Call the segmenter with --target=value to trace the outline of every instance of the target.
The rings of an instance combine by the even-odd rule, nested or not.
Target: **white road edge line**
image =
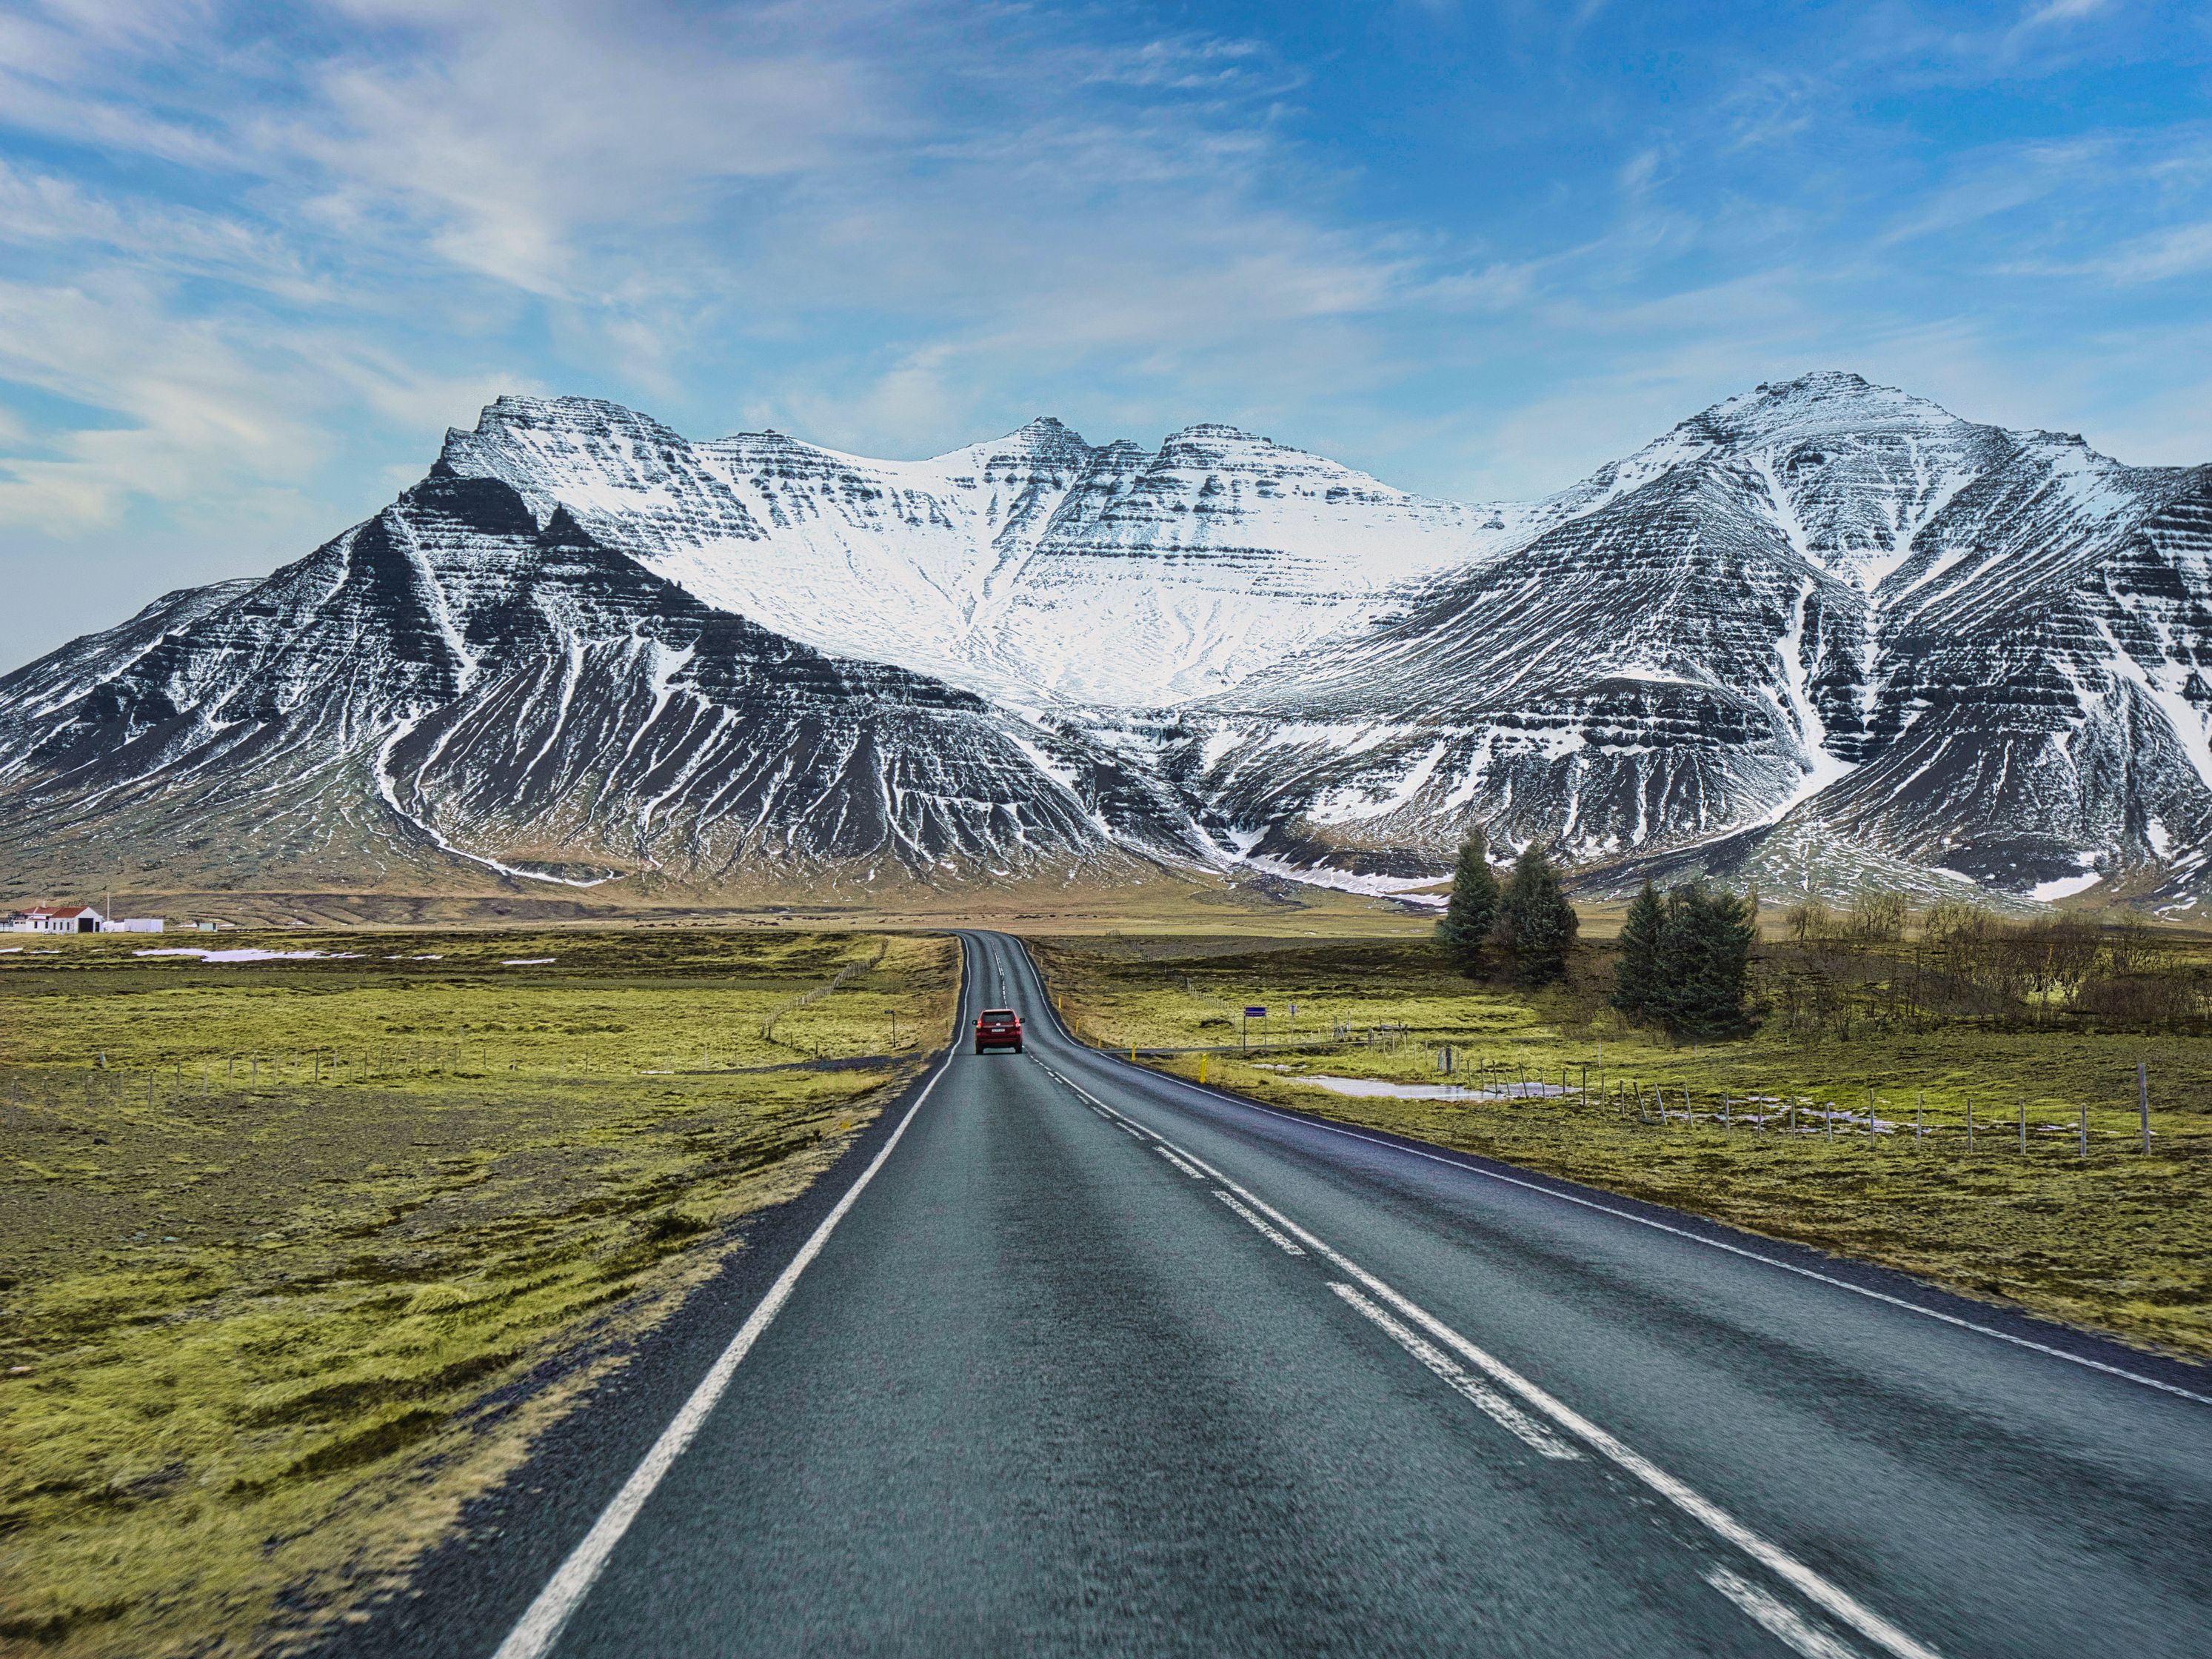
[[[1646,1458],[1486,1351],[1187,1149],[1149,1130],[1152,1137],[1170,1146],[1289,1234],[1537,1410],[1835,1617],[1901,1659],[1941,1659],[1939,1655]],[[1103,1105],[1070,1080],[1069,1087]]]
[[[1580,1454],[1469,1374],[1448,1356],[1400,1322],[1349,1284],[1330,1281],[1329,1289],[1383,1331],[1423,1365],[1501,1426],[1545,1456],[1564,1461],[1579,1460]]]
[[[951,1062],[949,1053],[879,1152],[807,1239],[587,1533],[561,1565],[496,1650],[492,1659],[543,1659],[589,1592],[605,1565],[651,1495],[694,1438],[722,1396],[738,1366],[787,1301],[798,1280],[891,1154]]]
[[[1169,1079],[1208,1097],[1306,1127],[1397,1152],[1621,1219],[1831,1286],[1971,1332],[2202,1405],[2212,1406],[2212,1396],[1982,1324],[1687,1230],[1590,1200],[1462,1162],[1458,1159],[1292,1114],[1175,1079]]]

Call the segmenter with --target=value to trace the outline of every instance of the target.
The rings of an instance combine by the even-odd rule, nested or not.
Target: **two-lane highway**
[[[1227,1099],[1088,1051],[1058,1030],[1026,955],[1002,935],[969,935],[964,1018],[1003,1004],[1024,1014],[1027,1054],[954,1054],[507,1640],[501,1658],[824,1653],[1675,1654],[1844,1656],[2212,1655],[2212,1406],[2187,1372],[1971,1309],[1887,1275],[1825,1271],[1814,1257],[1562,1187]]]

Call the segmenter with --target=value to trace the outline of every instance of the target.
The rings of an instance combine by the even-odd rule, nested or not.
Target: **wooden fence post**
[[[2142,1152],[2146,1156],[2149,1155],[2151,1148],[2151,1134],[2147,1079],[2147,1062],[2139,1059],[2137,1069],[2138,1095],[2141,1130]]]

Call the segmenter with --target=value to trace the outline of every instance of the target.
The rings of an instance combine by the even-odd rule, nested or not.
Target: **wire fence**
[[[2138,1063],[2130,1079],[2133,1103],[2125,1109],[2019,1092],[2005,1105],[1939,1096],[1932,1103],[1924,1087],[1902,1091],[1867,1084],[1856,1099],[1820,1092],[1762,1091],[1715,1085],[1701,1089],[1677,1079],[1662,1081],[1588,1065],[1562,1064],[1553,1073],[1442,1044],[1433,1050],[1433,1069],[1448,1079],[1466,1079],[1450,1097],[1474,1105],[1551,1100],[1596,1109],[1611,1116],[1663,1127],[1711,1128],[1752,1136],[1906,1145],[1923,1149],[2030,1156],[2051,1147],[2083,1160],[2102,1151],[2152,1155],[2161,1139],[2212,1142],[2212,1133],[2179,1136],[2154,1124],[2148,1065]]]

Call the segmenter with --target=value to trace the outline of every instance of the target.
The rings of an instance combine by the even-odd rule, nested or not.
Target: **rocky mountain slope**
[[[1093,447],[1054,420],[921,463],[864,461],[768,432],[696,445],[633,411],[586,400],[501,398],[393,507],[272,577],[167,596],[139,617],[0,680],[0,844],[19,871],[63,872],[104,837],[155,842],[205,878],[419,883],[448,877],[696,885],[963,879],[1245,861],[1339,884],[1390,889],[1430,876],[1473,821],[1504,845],[1547,844],[1604,890],[1656,869],[1705,868],[1786,889],[1881,880],[1927,894],[2122,895],[2170,908],[2200,898],[2212,830],[2212,470],[2125,467],[2068,435],[1984,427],[1853,376],[1820,374],[1730,398],[1560,495],[1520,507],[1435,502],[1227,427]]]
[[[1712,843],[1716,867],[1818,885],[1824,859],[1845,886],[1865,872],[1936,893],[1961,880],[2052,898],[2098,883],[2177,898],[2195,891],[2212,822],[2206,553],[2212,470],[2126,468],[2068,435],[1981,428],[1852,376],[1821,375],[1760,390],[1706,411],[1589,483],[1558,522],[1518,547],[1435,580],[1386,623],[1324,644],[1211,701],[1218,726],[1195,785],[1240,823],[1266,822],[1286,854],[1328,848],[1438,851],[1470,814],[1515,844],[1539,839],[1588,867]]]
[[[0,681],[0,829],[16,870],[53,881],[125,847],[187,883],[275,879],[351,888],[480,872],[582,887],[644,873],[687,883],[868,880],[926,872],[1009,874],[1068,860],[1196,856],[1188,804],[1084,740],[1011,723],[976,696],[891,665],[837,659],[701,601],[592,536],[559,507],[540,514],[510,486],[441,469],[386,511],[269,579],[170,595],[128,623]]]

